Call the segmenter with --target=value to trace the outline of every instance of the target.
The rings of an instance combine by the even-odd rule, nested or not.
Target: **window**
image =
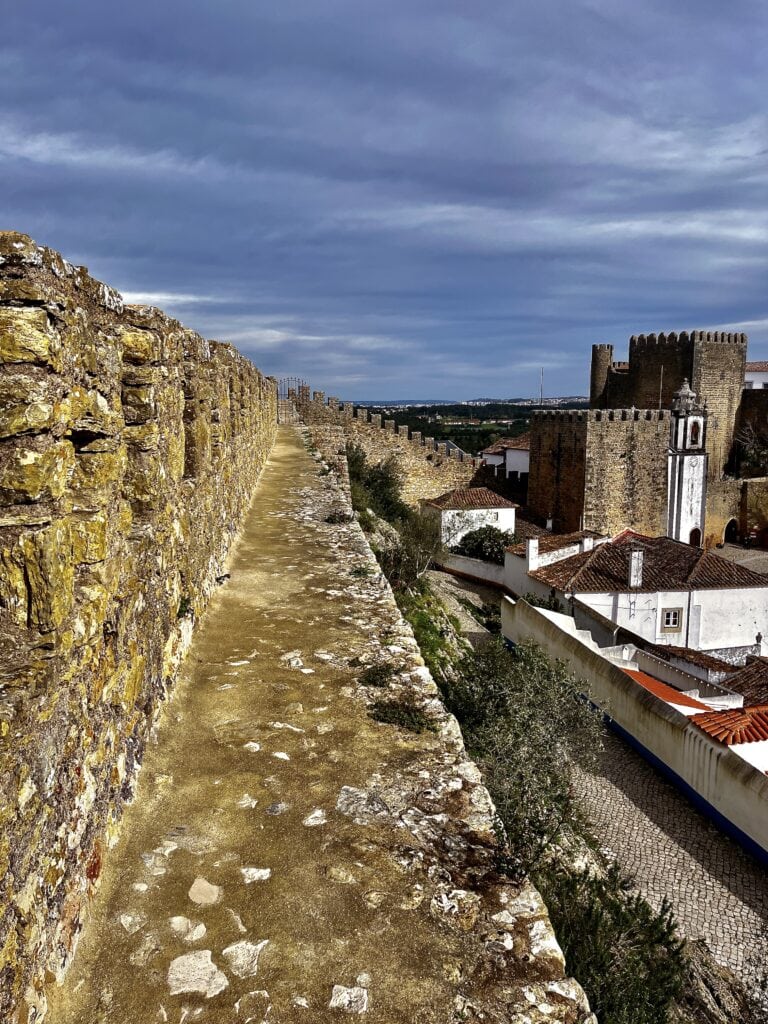
[[[753,389],[754,385],[754,382],[750,380],[746,380],[744,386],[745,389]]]
[[[682,609],[677,608],[662,609],[662,632],[678,632],[681,627]]]
[[[490,520],[494,522],[497,522],[499,517],[499,513],[497,512],[492,512],[490,515]]]

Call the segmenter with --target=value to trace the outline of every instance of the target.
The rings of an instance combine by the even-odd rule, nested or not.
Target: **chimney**
[[[529,571],[535,571],[539,566],[539,542],[538,538],[531,538],[526,541],[526,548],[527,570]]]
[[[630,588],[638,588],[642,586],[643,578],[643,563],[644,553],[641,548],[632,548],[630,551],[629,574],[629,584]]]
[[[593,550],[594,544],[594,537],[584,537],[580,542],[580,552],[587,552]]]

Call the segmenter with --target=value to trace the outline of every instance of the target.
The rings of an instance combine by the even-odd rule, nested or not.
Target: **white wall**
[[[520,596],[531,593],[543,599],[549,598],[552,588],[537,581],[528,576],[527,563],[525,555],[521,557],[507,551],[505,555],[504,574],[504,586],[512,593]]]
[[[476,580],[480,580],[500,589],[504,587],[504,567],[499,564],[453,554],[449,554],[441,563],[441,568],[450,573]]]
[[[514,602],[505,597],[502,601],[502,634],[516,643],[530,637],[545,648],[550,657],[564,659],[578,678],[583,679],[592,699],[608,711],[612,719],[648,751],[666,765],[704,800],[755,842],[768,858],[768,778],[726,747],[711,738],[658,698],[635,683],[618,668],[575,637],[558,628],[556,623],[522,601]]]
[[[578,593],[578,599],[602,615],[654,643],[688,647],[703,651],[752,645],[758,632],[768,637],[768,587],[762,588],[736,588],[725,590],[679,591],[675,592],[602,594]],[[663,630],[663,610],[680,608],[679,630]]]
[[[704,453],[697,455],[684,455],[670,454],[668,458],[668,536],[684,543],[690,543],[691,530],[698,528],[703,539],[704,525],[707,461]]]
[[[759,372],[747,370],[745,374],[745,384],[751,384],[753,389],[757,390],[768,386],[768,372]]]
[[[506,449],[505,453],[506,467],[506,473],[507,477],[512,473],[529,473],[530,454],[529,450],[517,449]]]
[[[485,526],[492,526],[502,531],[509,531],[514,532],[515,520],[515,508],[500,508],[494,509],[459,510],[441,510],[441,525],[443,542],[449,546],[456,545],[461,538],[467,533]]]

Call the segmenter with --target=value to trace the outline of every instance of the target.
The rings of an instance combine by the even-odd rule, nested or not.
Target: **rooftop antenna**
[[[539,404],[543,406],[543,374],[545,368],[541,367],[540,372],[540,397]]]

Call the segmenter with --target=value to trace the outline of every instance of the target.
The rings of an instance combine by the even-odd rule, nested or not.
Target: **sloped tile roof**
[[[540,534],[532,533],[531,537],[539,536],[539,553],[547,553],[571,546],[578,543],[583,539],[590,537],[594,539],[600,538],[602,536],[590,530],[577,531],[566,534],[554,534],[542,528]],[[526,542],[520,542],[510,546],[507,550],[519,556],[526,556]],[[515,533],[519,536],[521,532],[516,526]]]
[[[712,737],[728,745],[740,743],[747,743],[768,740],[768,705],[761,705],[754,707],[714,711],[692,716],[691,721]]]
[[[515,535],[522,540],[531,539],[537,537],[542,538],[551,534],[543,527],[529,520],[521,512],[517,512],[515,520]],[[523,543],[523,553],[525,549],[525,545]]]
[[[755,361],[751,362],[747,362],[745,368],[746,372],[768,372],[768,361]]]
[[[744,697],[745,707],[764,705],[768,705],[768,658],[762,657],[757,657],[742,668],[735,670],[735,674],[729,676],[724,685],[738,693]]]
[[[599,593],[676,591],[768,587],[768,577],[707,551],[663,537],[648,537],[627,530],[612,541],[531,572],[530,577],[561,591],[592,592]],[[631,588],[628,583],[630,554],[634,547],[644,552],[641,586]]]
[[[663,660],[668,661],[673,657],[712,671],[731,674],[739,672],[739,667],[707,654],[690,648],[671,645],[653,644],[648,646],[649,651]]]
[[[482,455],[497,454],[503,454],[507,449],[516,450],[530,450],[531,432],[527,432],[515,438],[501,438],[487,448],[483,450]]]
[[[505,498],[488,488],[482,487],[452,490],[424,503],[445,510],[472,510],[502,508],[518,508],[517,504]]]
[[[623,672],[644,688],[666,702],[681,707],[705,711],[709,710],[708,705],[689,696],[669,685],[641,671],[628,669],[622,669]]]

